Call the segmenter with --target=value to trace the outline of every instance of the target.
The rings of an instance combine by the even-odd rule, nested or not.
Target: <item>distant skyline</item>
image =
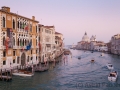
[[[96,39],[101,41],[108,42],[110,42],[109,41],[113,35],[120,33],[120,0],[1,0],[0,3],[0,7],[5,6],[7,6],[11,8],[11,12],[16,13],[18,12],[18,14],[29,18],[32,18],[32,16],[35,16],[35,19],[39,21],[41,24],[46,25],[54,25],[56,31],[61,33],[63,34],[65,39],[64,38],[65,45],[68,45],[77,44],[77,42],[81,41],[84,34],[86,31],[89,38],[93,35],[96,35]]]

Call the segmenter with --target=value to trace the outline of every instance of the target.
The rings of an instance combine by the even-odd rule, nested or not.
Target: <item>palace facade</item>
[[[55,27],[53,26],[45,26],[38,23],[40,22],[36,20],[34,15],[31,19],[17,14],[15,13],[10,12],[10,8],[5,6],[3,6],[0,10],[0,63],[0,68],[10,68],[11,66],[14,67],[22,65],[28,65],[35,64],[39,62],[44,62],[46,57],[47,61],[48,59],[49,58],[55,58],[56,46],[55,41]]]

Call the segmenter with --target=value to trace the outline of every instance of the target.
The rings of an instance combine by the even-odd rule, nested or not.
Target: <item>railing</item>
[[[13,46],[13,49],[18,49],[18,46]]]

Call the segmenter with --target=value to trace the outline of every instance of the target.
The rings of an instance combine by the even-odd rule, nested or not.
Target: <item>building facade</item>
[[[105,42],[100,41],[96,41],[96,36],[93,36],[93,34],[89,40],[89,36],[88,38],[86,31],[83,37],[82,36],[82,41],[78,42],[77,47],[75,48],[79,49],[84,50],[99,51],[108,51],[107,44],[103,43]]]
[[[120,55],[120,34],[117,34],[111,37],[111,53],[118,55]]]
[[[42,49],[41,50],[41,56],[40,54],[41,58],[41,62],[44,62],[44,60],[49,60],[49,61],[55,58],[55,27],[53,26],[47,26],[41,25],[39,24],[40,31],[41,35],[40,34],[40,39],[41,43],[40,41]]]
[[[1,22],[0,32],[1,36],[0,41],[1,39],[0,47],[1,45],[0,50],[1,54],[0,58],[1,62],[1,67],[5,68],[9,68],[10,66],[14,66],[25,65],[37,63],[35,62],[38,61],[37,49],[38,37],[37,32],[38,34],[38,24],[39,22],[35,20],[35,18],[33,15],[31,19],[14,13],[10,12],[10,8],[4,6],[0,11],[0,16]]]
[[[62,34],[58,32],[55,32],[55,42],[56,52],[55,53],[57,58],[61,53],[62,53],[64,45],[63,41],[64,39]]]
[[[0,68],[7,68],[20,66],[31,65],[36,64],[40,62],[44,62],[46,60],[44,59],[50,60],[51,58],[55,58],[56,51],[55,50],[55,27],[53,26],[47,26],[41,25],[40,26],[39,21],[35,20],[35,16],[32,16],[32,18],[28,18],[15,13],[13,13],[11,12],[9,7],[3,6],[0,10]]]

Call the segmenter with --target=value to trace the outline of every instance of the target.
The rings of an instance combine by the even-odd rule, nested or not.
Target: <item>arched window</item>
[[[36,34],[37,32],[37,25],[36,27]]]
[[[27,62],[29,62],[29,57],[28,55]]]
[[[30,42],[32,43],[32,38]]]
[[[13,36],[13,44],[15,47],[15,38]]]
[[[20,29],[22,29],[22,23],[20,21]]]
[[[3,37],[3,45],[5,45],[5,37]]]
[[[36,47],[37,45],[37,38],[36,40]]]
[[[27,44],[27,42],[25,38],[25,47]]]
[[[20,39],[20,46],[24,45],[22,43],[22,39]]]
[[[23,40],[23,47],[24,45],[24,38]]]
[[[18,47],[19,45],[19,37],[18,39]]]
[[[29,39],[28,41],[28,45],[30,43]]]
[[[19,20],[18,22],[18,29],[19,27]]]
[[[24,29],[25,24],[23,22],[22,29]]]
[[[39,38],[39,43],[40,41],[40,36]]]
[[[5,17],[3,17],[3,27],[5,27]]]
[[[30,30],[32,33],[32,25],[30,23]]]
[[[13,18],[13,29],[15,29],[15,20]]]
[[[26,45],[30,44],[29,43],[29,40],[26,40]]]
[[[20,60],[19,61],[20,57],[17,57],[17,64],[19,64]]]

